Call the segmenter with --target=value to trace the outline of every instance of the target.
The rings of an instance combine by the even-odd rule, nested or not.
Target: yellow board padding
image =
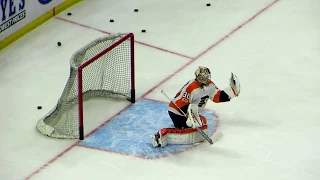
[[[81,1],[82,0],[64,0],[66,1],[62,3],[53,9],[50,10],[36,19],[31,22],[17,31],[13,33],[4,39],[0,41],[0,51],[6,47],[31,31],[50,19],[55,15],[58,14],[68,8],[77,3]]]

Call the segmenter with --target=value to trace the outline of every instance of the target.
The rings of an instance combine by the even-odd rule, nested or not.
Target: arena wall
[[[0,6],[1,12],[0,16],[1,20],[0,29],[0,51],[12,43],[31,31],[53,17],[69,7],[81,1],[82,0],[0,0]]]

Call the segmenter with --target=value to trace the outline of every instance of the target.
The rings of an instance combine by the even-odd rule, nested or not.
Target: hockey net
[[[125,99],[133,103],[135,102],[134,71],[134,35],[131,33],[125,34],[120,33],[116,34],[111,34],[97,39],[88,44],[73,54],[70,61],[70,75],[62,94],[56,105],[48,114],[38,121],[36,128],[40,133],[53,138],[74,139],[84,139],[83,122],[83,101],[85,101],[97,97],[106,98]]]

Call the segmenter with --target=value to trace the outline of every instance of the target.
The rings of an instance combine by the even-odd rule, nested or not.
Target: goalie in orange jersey
[[[175,128],[164,128],[159,131],[155,134],[150,137],[152,143],[154,147],[163,147],[169,144],[190,144],[200,142],[205,140],[197,131],[195,128],[198,127],[207,133],[207,121],[205,117],[197,113],[204,109],[209,99],[215,103],[226,102],[230,101],[234,97],[238,96],[240,92],[240,83],[236,75],[231,74],[230,82],[230,86],[221,91],[212,81],[211,78],[211,74],[210,70],[206,67],[199,66],[195,72],[195,78],[190,80],[182,87],[169,104],[168,111],[170,117],[174,124]],[[191,111],[195,113],[191,116],[187,113]],[[197,118],[190,118],[195,117]]]

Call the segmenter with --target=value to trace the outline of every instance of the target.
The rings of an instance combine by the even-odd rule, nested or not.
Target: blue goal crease
[[[167,127],[173,127],[173,124],[167,112],[168,104],[163,102],[154,101],[154,100],[142,99],[115,117],[108,123],[101,127],[95,132],[88,137],[81,141],[79,145],[103,150],[116,152],[122,154],[127,154],[148,159],[152,159],[166,156],[184,151],[192,147],[197,146],[197,144],[183,145],[170,145],[160,148],[154,148],[149,140],[150,135],[154,134],[162,128]],[[204,110],[206,111],[200,112],[207,118],[208,124],[208,134],[212,134],[215,130],[216,126],[216,119],[212,111]]]

